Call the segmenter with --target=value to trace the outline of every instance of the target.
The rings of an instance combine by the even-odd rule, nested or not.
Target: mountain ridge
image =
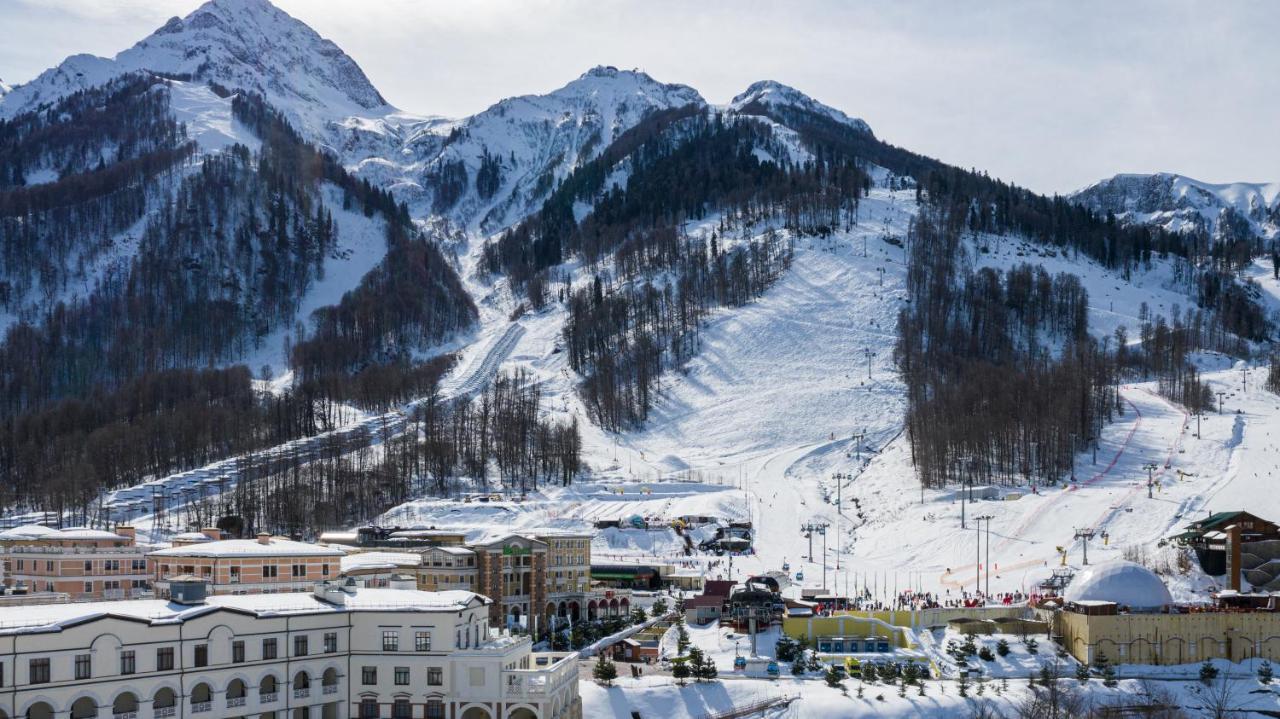
[[[1176,233],[1204,233],[1218,240],[1240,238],[1251,235],[1268,241],[1280,236],[1280,182],[1264,183],[1241,182],[1208,183],[1173,172],[1148,173],[1123,173],[1101,180],[1069,195],[1070,199],[1098,212],[1114,214],[1120,221],[1157,226]]]

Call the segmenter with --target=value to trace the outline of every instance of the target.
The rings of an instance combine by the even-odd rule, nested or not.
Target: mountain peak
[[[0,106],[0,117],[6,117],[52,102],[65,95],[129,72],[154,72],[258,92],[287,115],[305,133],[314,138],[323,137],[330,122],[348,116],[393,111],[353,59],[328,40],[266,0],[210,0],[182,18],[172,18],[153,33],[111,60],[89,56],[74,56],[5,96]]]
[[[1125,222],[1158,226],[1173,232],[1205,231],[1214,236],[1238,235],[1246,231],[1258,237],[1269,238],[1280,236],[1280,183],[1207,183],[1171,171],[1147,174],[1123,173],[1101,180],[1069,196],[1072,200],[1097,212],[1112,213]]]
[[[789,107],[824,115],[868,134],[872,134],[871,128],[864,120],[852,118],[843,112],[822,103],[789,85],[773,80],[764,80],[753,83],[744,91],[731,100],[729,107],[737,112],[754,105],[762,105],[768,107]]]

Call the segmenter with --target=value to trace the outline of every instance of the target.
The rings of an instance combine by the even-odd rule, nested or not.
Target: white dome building
[[[1173,603],[1172,597],[1164,583],[1155,573],[1133,562],[1117,560],[1085,568],[1075,576],[1064,592],[1064,600],[1069,603],[1111,602],[1134,611],[1157,611]]]

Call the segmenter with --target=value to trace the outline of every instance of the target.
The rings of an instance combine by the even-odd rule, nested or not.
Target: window
[[[361,674],[363,685],[377,685],[377,670],[376,666],[363,666]]]
[[[131,570],[135,572],[146,571],[146,559],[136,559],[131,561]]]
[[[379,711],[379,705],[376,699],[370,698],[363,698],[360,703],[360,708],[359,712],[361,719],[377,719]]]
[[[308,641],[308,637],[304,635],[294,637],[294,656],[305,656],[309,654]]]
[[[274,578],[278,577],[278,567],[274,565],[267,565],[262,568],[262,574],[264,578]]]
[[[124,675],[136,673],[136,656],[133,650],[121,651],[120,658],[120,674]]]
[[[426,719],[445,719],[444,705],[440,700],[432,699],[427,702],[425,710]]]
[[[410,671],[408,667],[395,667],[394,672],[394,684],[399,685],[406,686],[410,684]]]
[[[83,589],[85,593],[93,593],[93,583],[87,580],[84,584]]]
[[[245,662],[245,642],[238,640],[232,642],[232,663],[241,663]]]
[[[208,665],[208,644],[201,644],[194,647],[194,667],[203,667]]]
[[[330,568],[328,564],[322,564],[321,567],[322,571],[321,572],[322,576],[327,577],[329,576]]]
[[[262,640],[262,657],[264,660],[275,659],[278,655],[276,638],[267,638]]]
[[[427,684],[431,686],[443,686],[443,675],[442,668],[438,667],[430,667],[427,671]]]
[[[91,654],[79,654],[75,656],[74,665],[74,675],[77,680],[90,679],[92,676],[92,659]]]
[[[306,576],[306,566],[301,564],[293,564],[292,567],[292,576],[296,578]]]
[[[174,649],[170,647],[157,649],[156,661],[157,671],[166,671],[174,669]]]
[[[382,651],[398,651],[399,635],[397,631],[393,630],[384,630],[382,634]]]
[[[431,652],[431,636],[430,632],[422,631],[415,632],[415,651],[422,652]]]
[[[240,566],[230,566],[229,569],[229,579],[230,583],[240,583]]]
[[[34,684],[50,682],[50,660],[47,658],[31,659],[29,665],[30,683]]]
[[[412,719],[412,706],[407,698],[398,698],[394,701],[393,708],[393,719]]]
[[[92,572],[92,560],[85,560],[83,564],[84,564],[84,572]],[[48,568],[51,569],[51,566]],[[51,563],[46,563],[49,564]]]
[[[329,632],[324,634],[324,653],[336,653],[338,650],[338,637],[336,632]]]

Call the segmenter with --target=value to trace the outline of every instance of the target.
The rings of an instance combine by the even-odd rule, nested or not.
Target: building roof
[[[477,601],[488,602],[482,596],[466,591],[428,592],[413,590],[360,587],[343,591],[335,589],[341,596],[341,602],[323,600],[311,593],[294,593],[209,596],[203,604],[189,605],[154,599],[55,604],[46,604],[0,607],[0,635],[52,631],[101,618],[115,617],[158,625],[179,623],[219,610],[233,611],[260,617],[329,613],[349,611],[388,611],[451,612],[466,609]]]
[[[76,527],[61,529],[56,529],[40,525],[23,525],[0,533],[0,540],[16,541],[27,540],[125,540],[130,538],[110,531]]]
[[[265,544],[253,539],[234,539],[213,541],[173,547],[150,553],[154,557],[181,557],[204,558],[280,556],[341,557],[346,554],[342,549],[273,537]]]
[[[1064,592],[1064,601],[1085,605],[1094,602],[1108,602],[1137,610],[1153,610],[1173,604],[1173,598],[1162,580],[1153,572],[1135,563],[1122,560],[1118,560],[1088,567],[1075,576]]]
[[[705,594],[685,599],[683,605],[684,609],[704,607],[723,607],[723,597],[717,596],[710,596]]]
[[[416,567],[421,564],[422,558],[420,554],[405,552],[374,552],[351,553],[340,559],[341,572],[346,573],[357,571],[392,570],[408,567]]]
[[[57,529],[41,525],[30,524],[18,526],[0,533],[0,539],[29,539],[42,537],[58,533]]]
[[[732,580],[707,580],[704,585],[704,595],[728,596],[736,582]]]

